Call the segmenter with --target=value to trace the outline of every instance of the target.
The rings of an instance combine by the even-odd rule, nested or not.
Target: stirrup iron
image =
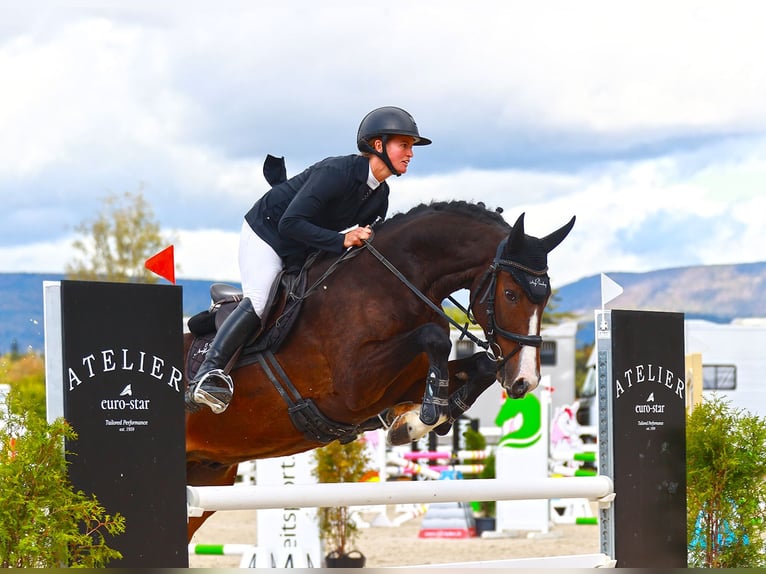
[[[220,414],[226,410],[233,395],[233,382],[230,376],[220,369],[213,369],[202,377],[196,385],[192,392],[192,400],[199,405],[206,405],[216,414]],[[208,383],[209,391],[202,388],[205,383]],[[222,382],[224,386],[220,386]]]

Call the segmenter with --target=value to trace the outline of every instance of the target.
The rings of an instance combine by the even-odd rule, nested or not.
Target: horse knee
[[[420,344],[432,360],[435,359],[442,359],[445,361],[448,359],[452,345],[449,335],[440,327],[432,322],[421,327],[418,339]]]

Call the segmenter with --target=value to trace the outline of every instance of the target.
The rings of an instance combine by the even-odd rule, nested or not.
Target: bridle
[[[495,316],[495,293],[499,273],[518,269],[528,274],[542,276],[547,273],[547,266],[543,271],[532,270],[516,262],[501,258],[507,241],[507,237],[498,246],[494,260],[482,277],[466,309],[450,295],[448,299],[466,315],[468,322],[462,325],[447,315],[442,308],[429,299],[371,244],[371,240],[364,240],[364,247],[430,308],[443,317],[461,333],[459,340],[466,338],[485,350],[489,358],[494,361],[498,371],[525,346],[541,347],[542,337],[538,335],[522,335],[505,329],[498,325]],[[487,304],[486,312],[488,323],[486,332],[487,340],[480,339],[469,330],[470,325],[479,325],[472,312],[478,296],[485,284],[489,284],[480,301]],[[505,339],[515,342],[518,346],[504,357],[497,341],[496,334]]]
[[[512,269],[517,269],[525,273],[540,277],[547,274],[548,268],[539,271],[533,270],[514,261],[501,258],[507,242],[507,237],[499,243],[494,260],[482,277],[469,303],[468,309],[463,309],[450,295],[449,299],[461,309],[473,324],[477,324],[472,311],[476,303],[476,300],[484,285],[488,283],[487,287],[479,302],[487,302],[486,312],[488,325],[486,330],[487,340],[487,351],[489,355],[496,363],[497,370],[503,367],[505,363],[519,353],[524,346],[540,347],[542,343],[542,337],[538,335],[524,335],[509,331],[497,324],[495,311],[496,289],[498,277],[501,272],[511,273]],[[504,356],[496,339],[496,334],[508,340],[515,342],[518,346],[511,352]],[[467,329],[461,329],[461,333],[467,333]]]

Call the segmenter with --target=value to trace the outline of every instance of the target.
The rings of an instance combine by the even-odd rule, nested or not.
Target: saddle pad
[[[202,335],[195,336],[194,340],[192,341],[185,366],[187,381],[193,380],[205,358],[206,354],[212,343],[215,333],[212,332]],[[257,362],[257,352],[253,346],[250,346],[245,348],[231,369],[243,367]],[[229,368],[225,370],[229,373]]]
[[[195,336],[190,347],[187,357],[187,361],[185,366],[187,379],[189,381],[193,380],[203,361],[215,335],[215,331],[199,336]]]

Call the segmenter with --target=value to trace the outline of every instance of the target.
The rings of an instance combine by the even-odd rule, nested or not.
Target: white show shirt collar
[[[367,184],[371,190],[375,190],[379,186],[381,182],[380,182],[374,177],[371,166],[368,173]]]

